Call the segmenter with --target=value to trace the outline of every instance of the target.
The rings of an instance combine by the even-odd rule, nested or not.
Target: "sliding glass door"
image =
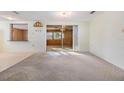
[[[61,25],[47,25],[47,47],[51,48],[49,47],[54,48],[68,48],[72,49],[73,47],[73,26],[69,25],[63,25],[65,26]]]

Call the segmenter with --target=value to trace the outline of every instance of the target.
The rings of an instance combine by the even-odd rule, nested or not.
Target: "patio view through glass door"
[[[60,25],[47,25],[47,50],[56,49],[57,48],[72,49],[73,47],[73,26],[69,25],[64,25],[66,26]]]

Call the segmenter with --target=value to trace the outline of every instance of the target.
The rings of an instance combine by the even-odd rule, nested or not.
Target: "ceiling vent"
[[[18,14],[20,13],[16,11],[12,11],[13,13]]]
[[[91,11],[90,14],[93,14],[97,11]]]

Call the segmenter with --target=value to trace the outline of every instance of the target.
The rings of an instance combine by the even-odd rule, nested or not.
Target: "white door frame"
[[[45,43],[46,47],[46,52],[47,50],[47,25],[62,25],[63,27],[64,24],[47,24],[46,27],[46,34],[45,39],[46,39]],[[73,35],[72,46],[72,50],[75,51],[74,46],[75,48],[74,42],[75,44],[74,37],[74,29],[72,33],[73,33],[72,37]],[[65,24],[66,25],[70,25],[74,27],[75,26],[79,26],[77,25],[69,24]],[[77,34],[78,36],[78,33]],[[78,40],[77,39],[77,41],[78,41]],[[63,42],[63,41],[62,40],[62,42]],[[62,48],[63,48],[63,47],[62,46]]]

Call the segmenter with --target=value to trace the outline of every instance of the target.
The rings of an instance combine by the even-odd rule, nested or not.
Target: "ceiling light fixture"
[[[39,27],[43,27],[43,25],[40,21],[36,21],[34,24],[34,27],[39,28]]]
[[[60,15],[64,17],[67,17],[71,15],[73,13],[71,12],[60,12]]]

